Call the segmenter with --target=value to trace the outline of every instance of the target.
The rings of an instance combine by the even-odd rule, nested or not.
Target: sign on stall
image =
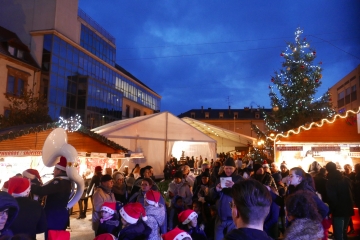
[[[42,154],[42,150],[27,150],[23,151],[0,151],[0,157],[16,157],[33,156],[41,156]]]
[[[125,153],[120,153],[122,154],[111,154],[111,158],[125,158]]]
[[[101,153],[91,152],[90,157],[94,157],[105,158],[107,157],[107,153]]]
[[[339,151],[341,150],[340,146],[320,146],[316,147],[311,147],[312,152],[313,151],[318,151],[316,152],[323,151]]]
[[[277,151],[301,151],[303,150],[303,146],[281,146],[277,145],[276,148]]]

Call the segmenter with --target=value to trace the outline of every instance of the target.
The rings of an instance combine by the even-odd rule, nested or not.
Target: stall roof
[[[216,141],[202,132],[183,121],[179,118],[170,113],[165,111],[165,112],[142,116],[129,119],[115,121],[105,125],[93,129],[91,130],[110,139],[122,138],[133,139],[158,140],[177,141],[209,142],[216,142]]]
[[[359,143],[360,141],[360,124],[359,126],[360,106],[357,111],[349,110],[343,114],[336,114],[331,120],[323,119],[318,122],[314,122],[308,125],[302,126],[284,133],[285,134],[277,134],[274,138],[270,138],[271,140],[275,140],[279,143],[298,142],[307,142],[330,143]]]
[[[211,136],[216,137],[214,138],[219,137],[231,140],[232,141],[240,143],[242,145],[246,146],[250,143],[252,143],[257,140],[256,139],[256,138],[251,137],[231,131],[223,128],[206,123],[203,122],[192,118],[184,117],[182,120],[202,132],[211,137]]]

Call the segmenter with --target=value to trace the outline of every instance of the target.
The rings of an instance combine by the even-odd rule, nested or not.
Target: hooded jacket
[[[164,205],[160,203],[158,207],[150,205],[149,205],[145,207],[147,218],[148,219],[144,222],[152,229],[152,231],[148,239],[149,240],[157,240],[161,239],[160,228],[164,223],[165,221],[165,217],[166,213]]]
[[[131,224],[122,229],[119,234],[118,239],[119,240],[141,240],[148,239],[148,238],[151,233],[151,228],[147,225],[142,220],[138,220],[138,222],[134,224]]]
[[[8,209],[8,217],[5,224],[3,229],[0,230],[0,237],[3,236],[13,236],[12,232],[9,228],[17,216],[19,211],[19,207],[17,202],[14,197],[9,194],[6,192],[0,191],[0,211],[4,211],[4,210]],[[0,220],[1,221],[3,221],[3,219]]]
[[[292,221],[290,226],[286,229],[285,233],[284,240],[294,240],[292,239],[301,240],[309,240],[313,239],[315,240],[323,238],[324,233],[323,228],[320,222],[305,218],[300,218],[302,219],[296,219]]]

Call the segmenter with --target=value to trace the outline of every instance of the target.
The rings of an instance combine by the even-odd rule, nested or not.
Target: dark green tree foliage
[[[30,90],[23,92],[22,97],[12,96],[14,95],[5,94],[6,99],[9,101],[9,116],[0,115],[0,128],[4,128],[14,126],[28,124],[47,123],[52,122],[51,118],[48,114],[47,100],[41,96],[35,96],[34,92],[30,88]]]
[[[266,147],[271,155],[273,155],[274,142],[268,137],[272,137],[271,134],[283,133],[289,130],[294,129],[311,122],[318,121],[324,118],[331,118],[335,113],[332,107],[329,91],[325,92],[319,99],[314,99],[318,89],[322,83],[322,73],[321,62],[317,65],[312,64],[317,56],[315,49],[310,48],[309,44],[305,38],[301,38],[302,31],[299,27],[295,33],[295,43],[287,43],[287,48],[280,55],[284,60],[282,63],[282,67],[279,71],[275,71],[274,75],[271,78],[272,85],[269,85],[270,93],[269,93],[271,104],[273,110],[271,114],[264,113],[265,119],[265,132],[261,131],[256,125],[252,125],[252,129],[257,135],[259,140],[263,140]],[[255,145],[250,152],[256,159],[263,158],[261,151]]]
[[[298,28],[295,33],[295,43],[288,43],[287,49],[279,55],[284,59],[281,70],[275,72],[271,79],[272,85],[269,86],[270,90],[269,94],[273,110],[272,114],[265,115],[265,121],[268,132],[281,133],[315,121],[318,121],[324,118],[330,118],[336,113],[332,108],[330,95],[328,91],[319,98],[315,100],[315,95],[322,83],[321,66],[321,61],[318,66],[313,64],[316,57],[316,51],[312,49],[306,39],[301,37],[303,31]]]

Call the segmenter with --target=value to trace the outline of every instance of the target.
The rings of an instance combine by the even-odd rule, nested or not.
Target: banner
[[[303,151],[303,146],[283,146],[279,145],[281,146],[276,146],[276,150],[279,151]]]
[[[0,151],[0,157],[17,157],[34,156],[42,156],[42,150],[26,150],[24,151]]]

